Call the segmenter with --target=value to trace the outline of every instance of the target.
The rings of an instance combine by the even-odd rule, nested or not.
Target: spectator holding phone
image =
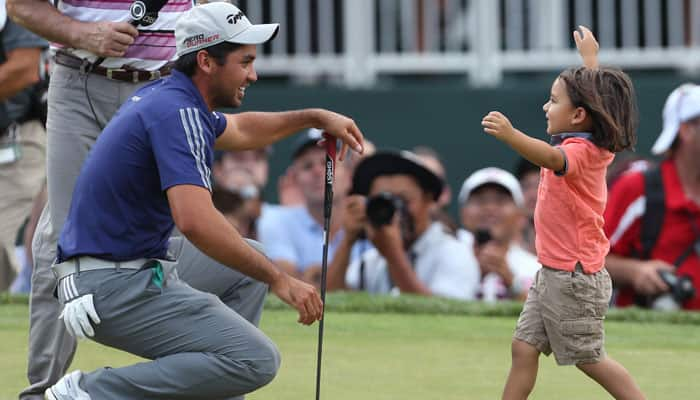
[[[482,279],[478,296],[485,301],[495,301],[501,299],[515,299],[524,300],[536,273],[540,266],[534,254],[526,250],[520,245],[518,240],[527,220],[524,208],[524,197],[518,180],[510,173],[500,168],[488,167],[476,171],[465,180],[459,194],[460,216],[463,229],[458,230],[458,237],[475,255],[480,267]]]

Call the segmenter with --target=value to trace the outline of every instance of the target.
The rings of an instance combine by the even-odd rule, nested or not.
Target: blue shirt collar
[[[194,84],[191,78],[179,71],[173,69],[171,72],[170,78],[175,85],[184,89],[191,95],[192,95],[198,104],[199,107],[203,110],[209,111],[208,107],[201,94],[198,88]]]
[[[562,144],[565,139],[572,138],[582,138],[590,141],[592,137],[592,134],[588,132],[566,132],[556,135],[552,135],[550,139],[550,144],[554,146]]]

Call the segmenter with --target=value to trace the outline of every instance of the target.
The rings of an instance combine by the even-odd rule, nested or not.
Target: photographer
[[[49,45],[46,41],[12,22],[5,14],[5,1],[0,1],[0,85],[0,222],[0,291],[6,290],[20,266],[15,256],[15,240],[22,224],[30,214],[34,197],[40,192],[45,179],[45,154],[46,138],[42,120],[42,111],[39,99],[42,67],[41,69],[42,51]]]
[[[380,152],[365,159],[358,164],[353,177],[351,195],[346,201],[342,219],[345,235],[336,251],[328,272],[328,290],[341,289],[365,290],[372,293],[414,293],[428,296],[432,295],[467,300],[474,299],[479,281],[479,270],[471,253],[452,236],[446,233],[440,223],[431,221],[430,213],[444,185],[441,179],[424,167],[413,153]],[[375,247],[365,251],[351,264],[349,260],[352,247],[364,234]]]
[[[513,299],[524,300],[536,273],[540,266],[534,254],[527,251],[519,243],[519,238],[524,226],[527,222],[524,209],[525,205],[524,197],[517,179],[510,173],[499,168],[490,167],[481,169],[471,174],[463,183],[459,196],[461,222],[464,228],[458,231],[458,237],[468,250],[473,250],[479,265],[482,277],[478,296],[485,301],[494,301],[504,299]]]
[[[697,291],[700,286],[700,261],[698,252],[700,241],[700,159],[697,154],[700,147],[700,85],[686,84],[674,90],[667,99],[663,111],[663,129],[651,150],[653,154],[665,156],[658,167],[624,173],[611,187],[605,214],[605,232],[610,240],[611,250],[606,260],[606,266],[618,290],[615,302],[619,306],[636,305],[658,309],[675,309],[700,310],[700,298]]]

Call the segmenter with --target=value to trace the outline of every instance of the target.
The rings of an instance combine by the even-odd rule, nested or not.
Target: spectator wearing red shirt
[[[624,306],[635,304],[657,308],[680,308],[700,311],[700,258],[696,249],[700,239],[700,85],[685,84],[676,89],[668,96],[663,113],[663,130],[652,149],[652,153],[665,156],[659,167],[663,187],[664,203],[663,222],[648,256],[644,258],[641,237],[643,216],[650,211],[648,196],[645,192],[645,173],[638,171],[623,174],[611,189],[605,214],[605,231],[611,242],[611,251],[606,260],[606,265],[619,291],[616,301],[617,305]],[[658,271],[668,271],[678,277],[689,277],[695,288],[695,294],[688,299],[682,300],[668,295],[674,292]]]

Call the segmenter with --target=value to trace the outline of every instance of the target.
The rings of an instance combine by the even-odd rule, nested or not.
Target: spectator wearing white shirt
[[[537,271],[540,267],[535,255],[524,249],[519,243],[519,236],[527,220],[524,210],[524,197],[517,179],[510,173],[499,168],[489,167],[474,172],[465,180],[459,193],[460,215],[463,228],[458,231],[458,236],[464,247],[474,252],[480,268],[482,278],[478,296],[486,301],[495,301],[501,299],[524,299]]]
[[[339,244],[328,271],[328,290],[344,289],[363,290],[373,293],[411,293],[429,296],[439,296],[467,300],[474,299],[478,288],[479,270],[476,261],[470,251],[445,231],[440,223],[431,221],[431,212],[443,188],[444,182],[426,167],[412,152],[379,152],[359,162],[353,175],[351,195],[345,202],[342,218],[345,235]],[[365,251],[351,262],[350,257],[352,247],[364,233],[374,247]]]

